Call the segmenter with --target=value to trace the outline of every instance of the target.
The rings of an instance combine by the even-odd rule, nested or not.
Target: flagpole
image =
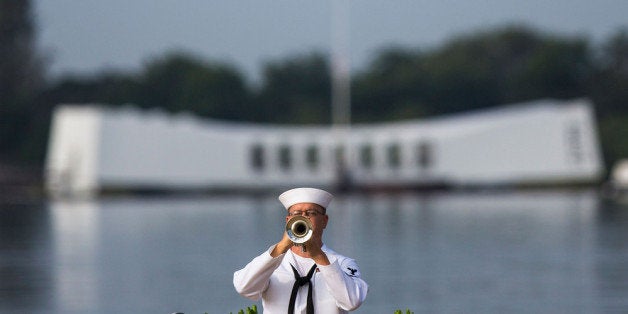
[[[347,189],[350,185],[350,173],[352,156],[352,152],[349,141],[351,120],[351,70],[349,52],[349,35],[350,23],[349,19],[350,9],[350,0],[330,0],[332,13],[331,24],[331,85],[332,125],[334,136],[336,140],[334,152],[334,156],[336,169],[336,183],[340,189]]]
[[[349,48],[349,0],[331,0],[332,6],[332,43],[331,64],[332,86],[332,122],[334,126],[349,127],[351,119],[351,96],[351,84]]]

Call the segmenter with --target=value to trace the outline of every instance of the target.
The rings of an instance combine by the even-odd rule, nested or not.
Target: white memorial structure
[[[566,101],[544,100],[505,106],[499,108],[427,119],[375,124],[354,124],[350,127],[262,125],[209,120],[183,114],[170,115],[161,111],[136,109],[132,107],[112,108],[99,105],[59,105],[54,112],[45,169],[46,187],[54,195],[93,195],[105,191],[150,191],[258,189],[278,189],[305,185],[332,188],[344,182],[358,188],[419,188],[437,186],[458,187],[515,186],[596,183],[604,173],[592,105],[586,98]]]

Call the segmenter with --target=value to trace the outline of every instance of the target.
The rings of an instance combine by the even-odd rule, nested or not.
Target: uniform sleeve
[[[272,245],[267,251],[256,257],[242,269],[234,272],[233,283],[236,290],[239,294],[254,301],[259,299],[261,295],[267,288],[269,284],[270,278],[276,268],[278,268],[282,261],[285,254],[279,256],[274,258],[269,253],[274,249],[275,245]]]
[[[329,292],[333,296],[336,301],[337,306],[347,311],[351,311],[356,309],[362,304],[366,297],[368,290],[368,285],[360,276],[359,268],[354,260],[346,258],[336,259],[331,261],[330,265],[324,266],[319,266],[320,271],[323,276]]]

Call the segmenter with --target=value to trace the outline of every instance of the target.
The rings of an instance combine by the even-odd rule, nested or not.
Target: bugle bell
[[[309,219],[303,216],[295,216],[290,219],[286,224],[286,232],[289,238],[292,242],[296,244],[301,245],[303,251],[305,251],[305,243],[311,238],[313,233],[312,226]]]

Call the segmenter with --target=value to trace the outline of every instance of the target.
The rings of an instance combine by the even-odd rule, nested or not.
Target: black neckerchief
[[[308,284],[309,286],[307,298],[306,314],[314,314],[313,300],[312,295],[313,286],[312,285],[311,279],[318,265],[314,264],[308,273],[307,276],[301,277],[295,267],[291,264],[292,269],[294,273],[295,278],[295,282],[292,289],[288,311],[288,314],[294,314],[294,307],[299,287]]]

